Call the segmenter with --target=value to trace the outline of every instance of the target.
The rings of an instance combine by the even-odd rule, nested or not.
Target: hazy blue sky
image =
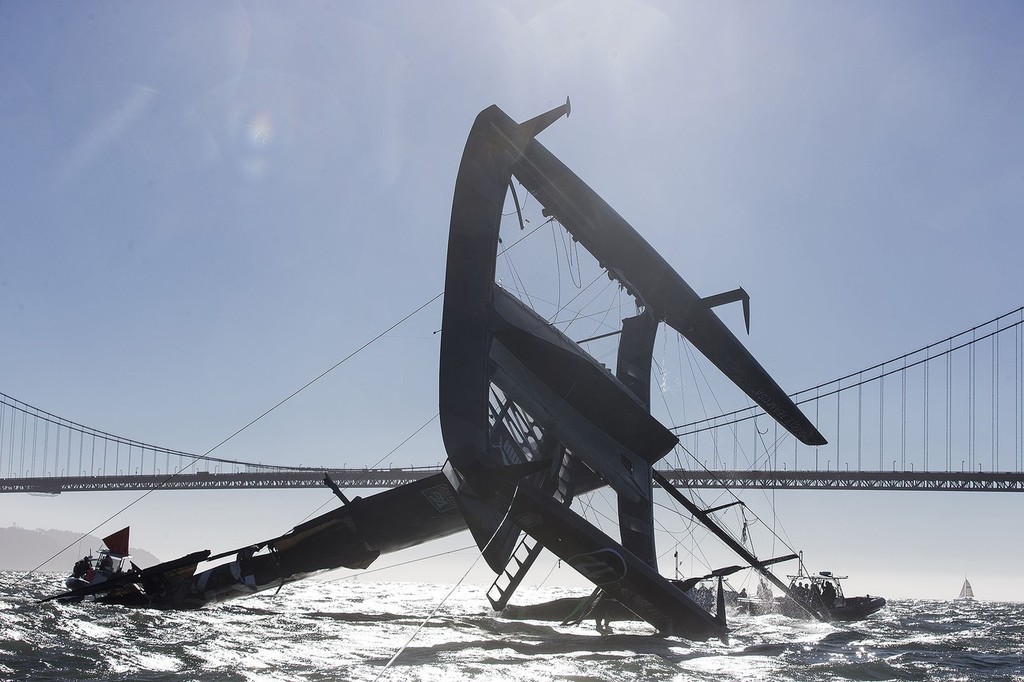
[[[911,350],[1023,304],[1024,188],[1024,5],[1012,2],[709,2],[153,3],[13,1],[0,4],[0,391],[77,422],[151,443],[202,453],[442,290],[453,183],[466,136],[477,112],[494,102],[520,121],[572,98],[573,114],[544,133],[542,141],[610,201],[703,296],[743,285],[753,298],[751,350],[787,390],[805,388]],[[777,495],[778,511],[791,539],[825,566],[855,575],[851,591],[941,598],[953,596],[968,571],[980,597],[1024,599],[1019,495],[791,492]],[[438,302],[216,453],[222,457],[306,465],[372,465],[437,412]],[[132,523],[135,542],[165,558],[205,546],[218,551],[284,531],[331,497],[327,492],[154,493],[109,527]],[[54,498],[0,497],[0,524],[88,530],[134,496],[69,494]],[[389,458],[397,466],[441,463],[444,456],[435,422]],[[473,560],[464,553],[388,576],[451,579]],[[464,536],[420,554],[472,543]]]

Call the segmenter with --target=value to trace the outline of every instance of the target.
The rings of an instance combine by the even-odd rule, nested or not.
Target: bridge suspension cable
[[[690,467],[677,462],[677,468],[728,472],[845,471],[851,475],[903,471],[908,485],[917,485],[911,474],[937,472],[978,475],[985,472],[1021,473],[1024,463],[1024,313],[1023,307],[916,350],[791,395],[797,404],[814,407],[813,418],[830,440],[828,446],[808,447],[800,445],[776,425],[765,428],[760,408],[751,406],[673,427],[684,449],[700,466]],[[436,296],[202,455],[150,444],[73,422],[0,392],[0,477],[10,482],[52,478],[148,477],[150,486],[168,476],[206,465],[213,475],[266,474],[276,482],[275,472],[322,471],[321,467],[280,466],[212,456],[213,451],[324,376],[398,324],[433,302]],[[64,489],[116,489],[116,482],[92,482]],[[942,479],[935,486],[953,485]],[[792,451],[782,449],[792,440]]]
[[[164,476],[173,477],[203,463],[211,463],[216,467],[233,467],[236,472],[322,471],[323,467],[288,466],[257,463],[211,456],[213,452],[273,412],[438,299],[444,292],[437,294],[240,428],[202,454],[196,454],[146,443],[89,427],[53,414],[0,392],[0,477],[11,479],[46,477],[70,477],[131,475],[134,461],[136,475]]]
[[[963,471],[997,470],[1009,464],[1008,452],[1012,444],[1013,471],[1020,471],[1024,463],[1024,419],[1024,306],[927,346],[790,395],[798,405],[814,405],[815,421],[831,440],[829,446],[805,447],[794,443],[792,468],[818,469],[823,457],[827,465],[864,471],[868,452],[878,457],[878,471],[891,470],[938,469],[931,445],[942,442],[942,470],[955,471],[959,452]],[[723,440],[712,434],[727,428],[740,443],[739,426],[754,423],[765,412],[754,404],[745,408],[671,427],[692,452],[699,452],[703,441],[711,440],[715,458],[721,458],[714,445]],[[775,455],[783,438],[758,448],[762,454]],[[944,420],[932,419],[929,407],[938,400],[942,405]],[[800,452],[814,452],[814,467]]]
[[[55,415],[0,392],[0,473],[8,478],[60,475],[95,475],[130,470],[134,460],[140,473],[164,473],[182,468],[183,460],[195,460],[192,464],[203,462],[234,466],[246,470],[276,471],[301,469],[301,467],[264,464],[197,454],[150,444],[90,427]]]

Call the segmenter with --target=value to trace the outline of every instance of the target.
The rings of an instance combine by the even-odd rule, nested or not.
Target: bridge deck
[[[662,470],[663,475],[676,486],[687,488],[877,490],[1024,492],[1024,472],[925,472],[903,471],[880,472],[810,471],[765,471],[731,470],[697,471],[695,470]],[[293,471],[183,474],[170,477],[164,474],[150,475],[18,478],[0,479],[0,493],[29,493],[58,494],[62,492],[136,491],[156,489],[171,490],[277,489],[322,487],[324,471],[306,470]],[[392,488],[438,473],[436,466],[406,469],[345,469],[327,471],[340,487],[350,489],[371,489]]]

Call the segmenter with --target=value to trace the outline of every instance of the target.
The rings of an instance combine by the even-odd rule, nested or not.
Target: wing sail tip
[[[800,439],[805,445],[812,446],[823,446],[828,444],[828,440],[814,428],[810,433],[804,435]]]
[[[809,421],[805,415],[797,409],[795,423],[779,419],[780,423],[803,444],[809,446],[823,446],[828,444],[828,441],[813,424]]]

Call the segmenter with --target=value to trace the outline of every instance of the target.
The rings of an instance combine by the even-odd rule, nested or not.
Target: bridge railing
[[[418,480],[439,473],[442,469],[435,467],[339,469],[283,469],[267,472],[260,471],[217,473],[204,471],[169,476],[148,474],[132,475],[9,478],[0,480],[0,493],[29,493],[58,494],[66,492],[176,490],[273,489],[324,487],[324,477],[326,473],[343,489],[370,489],[391,488]]]
[[[1024,474],[1012,472],[883,472],[704,470],[664,469],[662,474],[677,487],[721,489],[781,489],[1024,492]],[[171,477],[146,475],[86,477],[44,477],[0,480],[0,493],[56,494],[78,492],[119,491],[261,489],[323,488],[324,471],[297,470],[293,471],[180,475]],[[439,467],[333,470],[327,472],[342,489],[389,489],[440,473]]]

